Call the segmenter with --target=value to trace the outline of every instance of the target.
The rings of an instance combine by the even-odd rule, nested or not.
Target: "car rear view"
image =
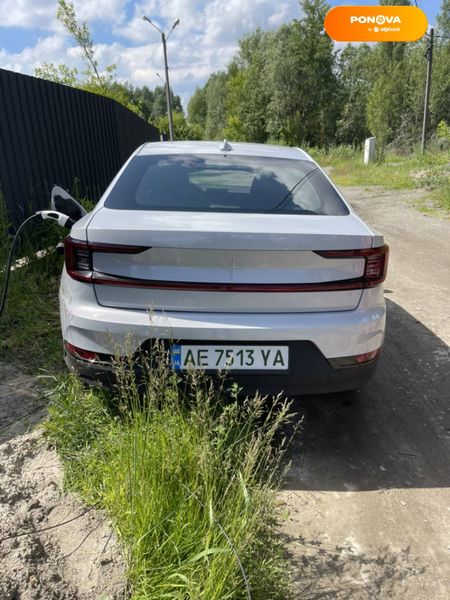
[[[297,149],[263,145],[202,142],[147,143],[130,158],[103,196],[94,211],[75,224],[65,243],[65,264],[60,293],[62,327],[68,365],[86,379],[105,378],[110,370],[111,356],[150,349],[155,340],[165,340],[175,370],[202,369],[212,373],[225,370],[248,392],[303,394],[359,388],[372,374],[384,340],[385,308],[382,285],[387,268],[387,249],[381,236],[373,232],[350,209],[324,173],[307,154]]]

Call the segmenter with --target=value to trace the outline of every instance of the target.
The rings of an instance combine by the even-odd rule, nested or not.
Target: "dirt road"
[[[63,492],[63,475],[61,463],[55,451],[44,439],[40,430],[28,431],[45,417],[46,411],[37,392],[36,381],[13,367],[0,362],[0,600],[120,600],[127,598],[124,560],[105,515],[86,507],[76,498]]]
[[[356,403],[335,398],[308,398],[296,401],[295,407],[304,417],[304,430],[291,449],[292,468],[282,497],[292,512],[285,528],[296,576],[296,597],[303,599],[379,599],[450,600],[450,351],[450,221],[423,215],[410,205],[411,192],[388,192],[376,189],[348,188],[344,194],[364,220],[384,234],[391,249],[390,269],[386,285],[388,320],[385,348],[376,377],[360,394]]]

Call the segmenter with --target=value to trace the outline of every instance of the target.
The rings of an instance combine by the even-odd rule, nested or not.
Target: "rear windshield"
[[[135,210],[265,213],[319,215],[347,215],[349,211],[333,187],[317,166],[310,161],[233,155],[147,155],[134,157],[130,162],[110,192],[105,202],[106,208]]]

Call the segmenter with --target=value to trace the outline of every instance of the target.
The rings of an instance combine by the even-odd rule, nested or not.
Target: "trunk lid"
[[[364,258],[324,258],[315,251],[364,249],[373,247],[374,233],[355,215],[335,216],[229,213],[216,213],[115,210],[102,207],[95,212],[87,228],[87,241],[91,243],[142,246],[145,250],[132,254],[93,252],[93,267],[95,271],[120,280],[120,285],[94,284],[99,304],[106,306],[147,310],[221,312],[316,312],[356,309],[361,297],[362,290],[310,290],[306,284],[324,284],[354,279],[364,274]]]

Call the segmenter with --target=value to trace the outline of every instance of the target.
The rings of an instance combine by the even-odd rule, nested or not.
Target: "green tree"
[[[373,49],[366,44],[359,46],[348,45],[339,55],[338,64],[341,112],[337,125],[337,142],[347,144],[359,144],[370,134],[367,127],[367,101],[373,84],[374,76],[373,64],[374,60]]]
[[[82,73],[82,79],[77,68],[71,69],[64,64],[58,65],[51,63],[44,63],[35,69],[35,75],[39,77],[109,97],[124,105],[135,112],[139,112],[138,107],[133,103],[129,89],[126,85],[118,83],[114,79],[116,68],[114,64],[106,66],[103,72],[99,71],[95,53],[94,44],[87,23],[78,24],[73,3],[62,0],[58,0],[57,17],[73,38],[77,45],[82,51],[82,55],[86,65],[85,69]]]
[[[160,118],[167,114],[167,102],[165,90],[165,86],[159,86],[154,89],[153,94],[153,105],[151,111],[150,121],[156,124]],[[171,102],[173,111],[183,113],[183,111],[180,97],[173,94],[171,89]]]
[[[106,87],[110,80],[109,76],[105,81],[105,76],[101,76],[98,71],[98,63],[95,57],[93,40],[92,40],[89,29],[85,21],[80,25],[78,24],[73,3],[62,0],[58,0],[58,4],[56,16],[66,29],[72,36],[78,46],[82,49],[84,58],[87,64],[86,74],[92,82],[94,79],[100,88]],[[110,73],[114,68],[113,64],[109,68]]]
[[[367,124],[370,131],[377,139],[378,159],[383,157],[387,145],[396,141],[404,148],[413,146],[418,140],[417,120],[418,116],[418,99],[422,93],[422,82],[417,77],[418,72],[415,67],[425,63],[424,59],[419,58],[418,52],[412,52],[416,47],[411,44],[392,42],[384,42],[377,45],[374,52],[374,60],[372,67],[375,77],[370,94],[367,99]],[[407,6],[411,5],[410,0],[380,0],[380,5],[390,5]]]
[[[403,59],[406,45],[404,42],[383,42],[380,46],[385,59],[398,61]],[[411,0],[379,0],[380,5],[385,6],[411,6]]]
[[[304,17],[299,21],[295,19],[291,25],[282,27],[278,30],[271,59],[271,75],[270,88],[273,90],[269,107],[268,129],[271,137],[291,145],[306,144],[325,146],[334,141],[339,113],[339,105],[338,82],[336,74],[336,50],[333,42],[323,31],[323,22],[330,6],[323,0],[301,0]]]
[[[202,140],[202,128],[197,124],[188,122],[185,118],[183,113],[178,111],[174,111],[173,115],[174,135],[175,139],[182,140]],[[164,134],[167,140],[169,137],[169,123],[167,113],[159,118],[156,124],[160,132]]]
[[[73,87],[77,87],[79,83],[78,78],[78,70],[75,68],[70,68],[66,65],[62,64],[56,65],[52,63],[44,63],[40,66],[35,68],[34,72],[34,76],[57,83],[59,83]]]
[[[206,91],[205,87],[201,88],[197,86],[193,95],[190,100],[188,104],[188,118],[190,122],[198,125],[204,130],[206,122],[207,112],[207,102]]]
[[[437,18],[437,34],[434,54],[433,81],[431,92],[430,108],[431,116],[431,124],[435,129],[442,121],[450,125],[450,0],[442,0],[441,5],[440,12]]]
[[[440,12],[437,18],[437,23],[438,33],[446,38],[450,38],[450,0],[442,0],[441,3]]]
[[[226,108],[225,104],[226,100],[228,77],[227,73],[219,72],[211,75],[208,80],[205,87],[207,113],[205,123],[205,139],[216,140],[223,138],[227,119]]]
[[[134,87],[130,84],[126,83],[125,85],[128,91],[130,97],[135,106],[137,107],[139,116],[147,121],[151,120],[153,104],[153,91],[146,86],[138,87]]]
[[[240,40],[238,53],[228,68],[228,80],[226,97],[227,123],[224,133],[227,138],[245,141],[262,142],[266,141],[267,137],[266,119],[267,115],[267,105],[271,98],[267,78],[267,67],[272,47],[272,34],[258,29],[253,33],[248,35]]]

